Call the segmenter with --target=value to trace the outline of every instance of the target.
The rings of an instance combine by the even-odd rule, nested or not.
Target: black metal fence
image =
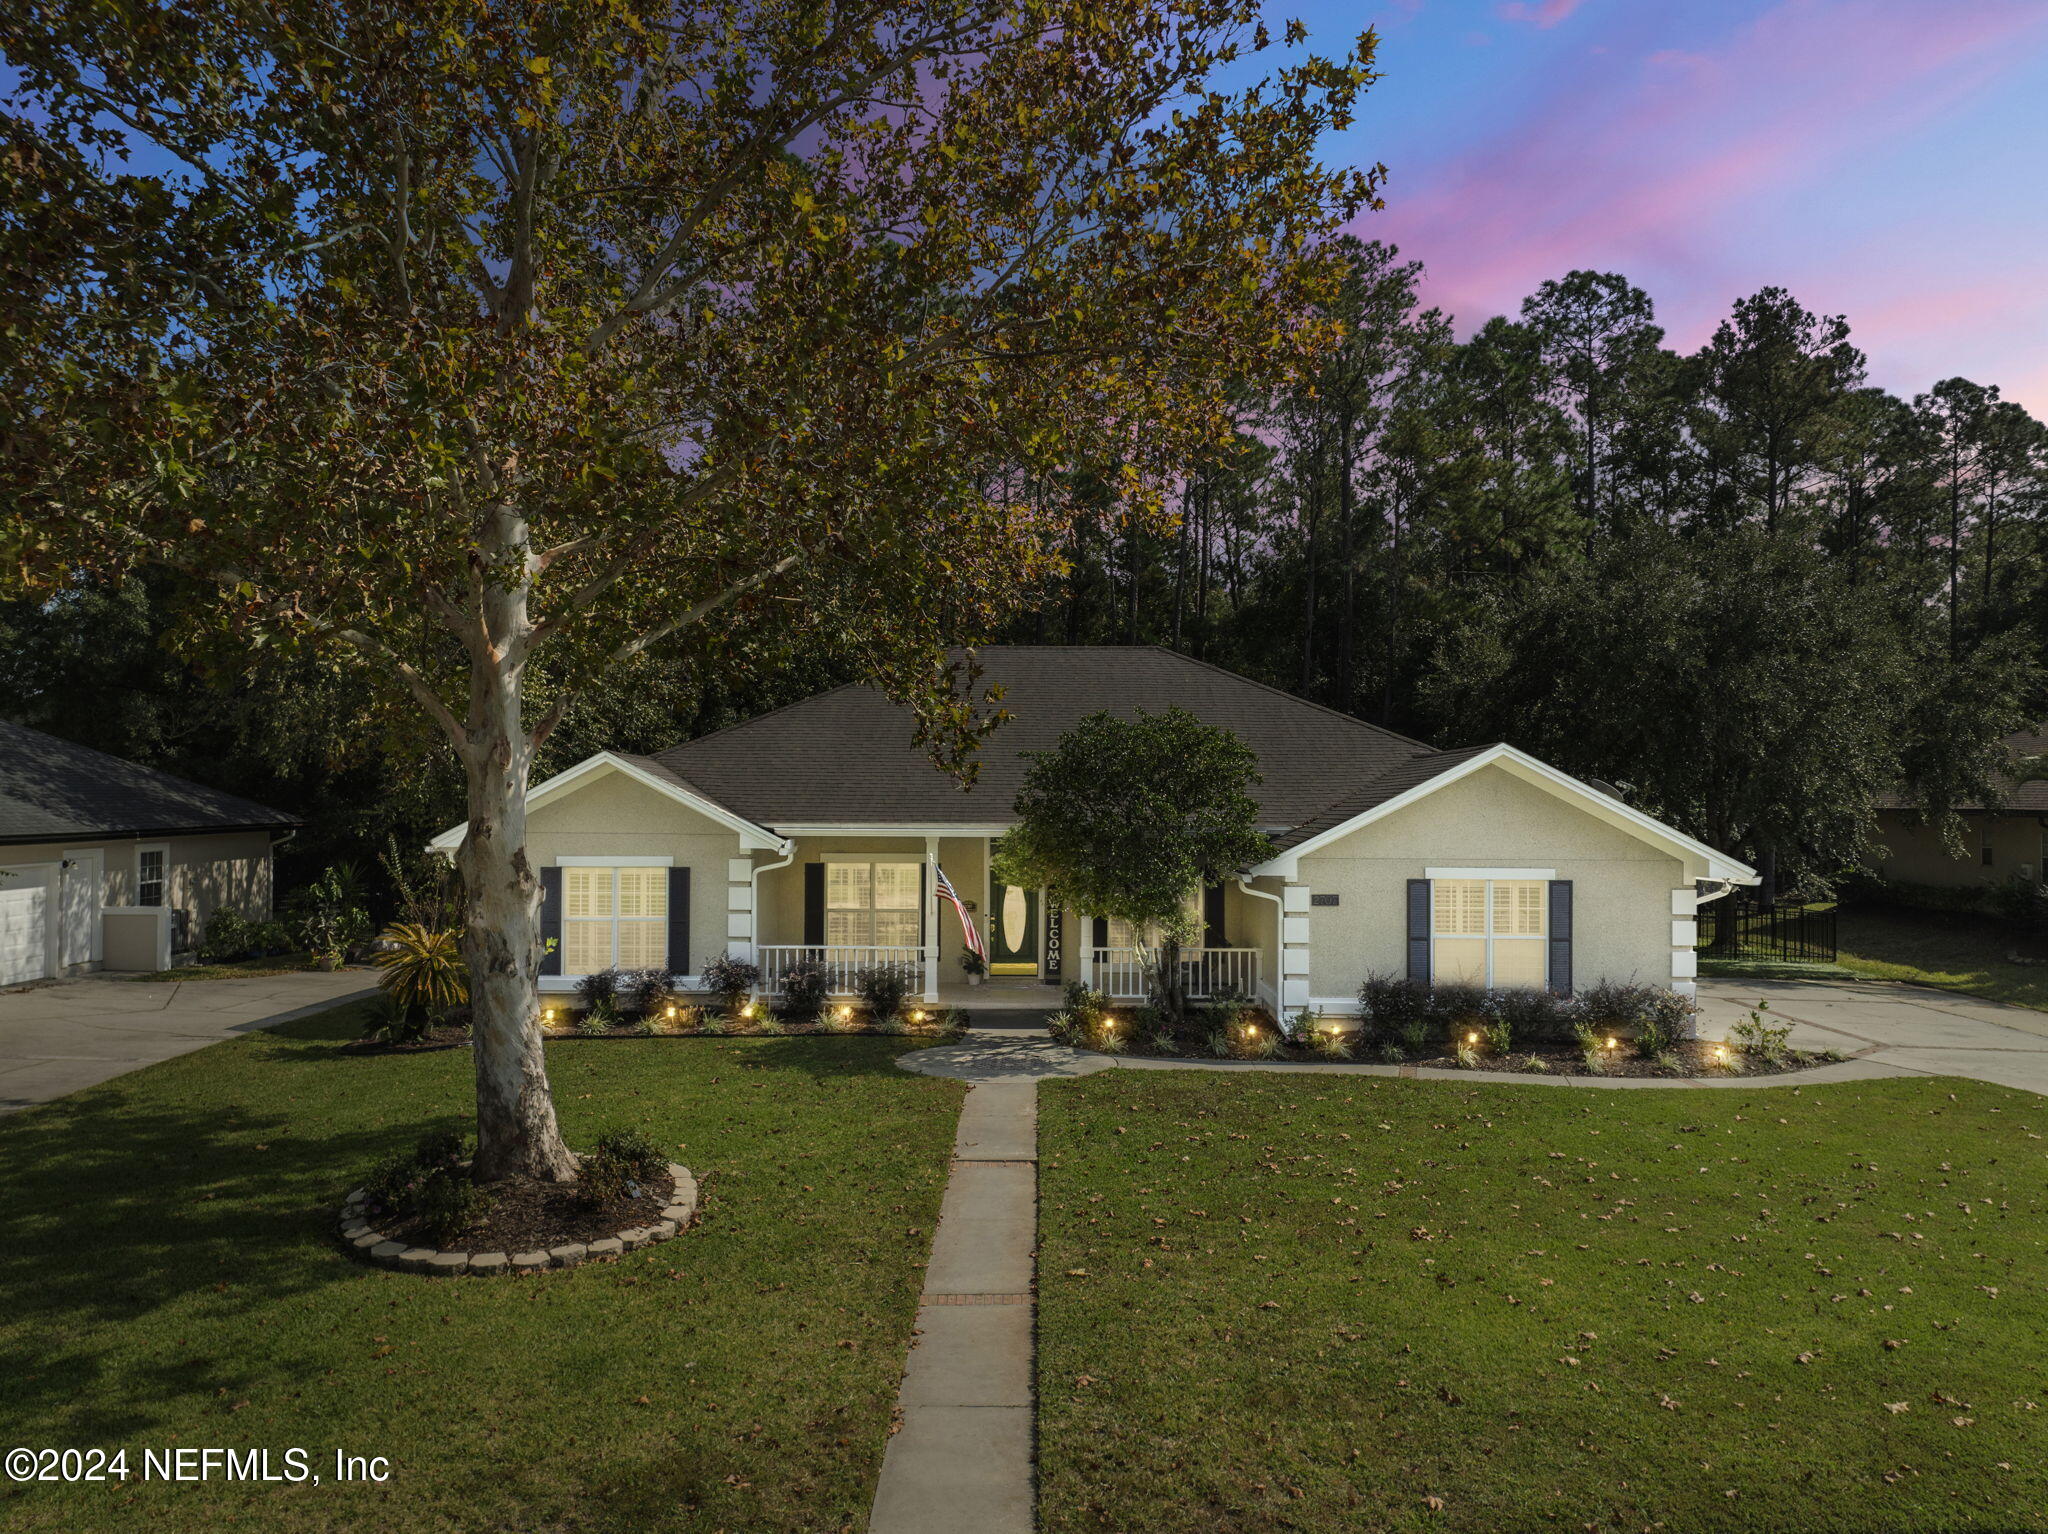
[[[1761,958],[1799,962],[1833,962],[1837,956],[1837,913],[1833,907],[1815,909],[1783,903],[1765,909],[1750,890],[1739,887],[1726,896],[1699,906],[1697,944],[1699,953],[1710,957]]]

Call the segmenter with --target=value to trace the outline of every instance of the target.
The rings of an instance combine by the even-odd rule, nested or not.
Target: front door
[[[1039,897],[1037,891],[992,882],[988,914],[989,971],[992,975],[1037,976],[1039,969]]]

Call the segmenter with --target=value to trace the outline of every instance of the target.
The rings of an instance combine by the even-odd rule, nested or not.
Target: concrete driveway
[[[1899,1073],[1956,1075],[2048,1094],[2048,1013],[1927,988],[1896,983],[1853,981],[1830,982],[1702,979],[1698,986],[1703,1037],[1720,1037],[1762,1000],[1781,1023],[1793,1023],[1792,1045],[1812,1049],[1837,1049]]]
[[[369,993],[373,986],[372,971],[361,969],[187,982],[88,978],[0,994],[0,1114],[49,1101],[138,1068]]]

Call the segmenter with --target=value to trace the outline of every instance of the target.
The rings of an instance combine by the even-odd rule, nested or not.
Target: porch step
[[[1013,1009],[976,1009],[968,1014],[970,1032],[1044,1031],[1051,1008]]]

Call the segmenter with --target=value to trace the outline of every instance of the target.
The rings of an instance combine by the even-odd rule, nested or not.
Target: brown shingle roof
[[[1007,822],[1027,765],[1023,753],[1048,749],[1082,716],[1104,709],[1123,718],[1176,705],[1237,733],[1256,752],[1264,782],[1253,790],[1264,827],[1291,831],[1362,788],[1435,762],[1429,777],[1459,757],[1160,647],[1016,646],[979,649],[985,682],[1002,684],[1001,705],[1013,716],[983,744],[979,782],[965,793],[912,745],[912,716],[872,687],[846,686],[655,754],[650,762],[750,821],[771,829],[804,824],[950,825]]]
[[[1422,753],[1394,764],[1376,777],[1356,787],[1307,820],[1276,837],[1277,850],[1283,851],[1321,834],[1424,783],[1493,747],[1489,744],[1446,751]]]
[[[2011,787],[1997,813],[2021,815],[2048,815],[2048,781],[2033,781]],[[2022,732],[2005,738],[2004,744],[2014,757],[2048,755],[2048,732]],[[1918,807],[1902,795],[1894,794],[1881,797],[1878,802],[1880,808],[1905,809]],[[1980,811],[1985,807],[1977,803],[1965,803],[1954,806],[1958,811],[1969,812]]]
[[[251,829],[283,829],[301,824],[296,816],[23,726],[0,720],[0,843]]]

